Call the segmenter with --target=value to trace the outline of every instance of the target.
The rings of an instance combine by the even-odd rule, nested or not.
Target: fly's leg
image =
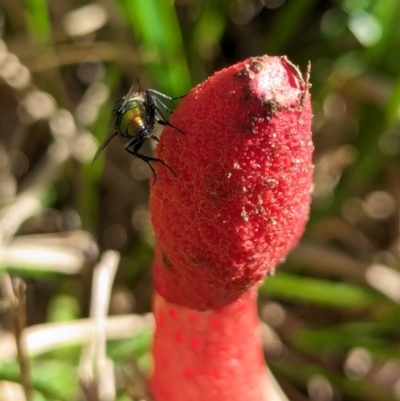
[[[158,119],[157,122],[159,124],[165,126],[169,126],[174,129],[178,131],[180,133],[184,135],[186,135],[186,133],[181,130],[177,127],[173,125],[167,120],[162,119]],[[164,118],[163,115],[162,118]],[[158,112],[158,109],[157,110]]]
[[[124,145],[125,150],[129,153],[138,158],[146,162],[152,171],[156,181],[156,176],[154,168],[152,166],[146,158],[147,157],[136,152],[142,147],[146,138],[142,138],[138,139],[138,137],[133,137],[129,142]],[[133,151],[131,148],[133,145]]]
[[[182,134],[185,135],[185,132],[184,132],[177,127],[171,124],[166,118],[158,106],[154,104],[154,106],[161,118],[157,120],[158,123],[162,125],[169,126],[177,131]]]
[[[177,97],[172,97],[164,94],[164,93],[157,91],[153,89],[148,89],[147,91],[156,96],[159,96],[164,98],[170,101],[178,100],[183,98],[188,95],[187,94]]]
[[[134,156],[144,161],[150,168],[151,169],[154,176],[154,179],[153,186],[156,181],[157,177],[154,169],[150,162],[159,162],[169,169],[174,176],[175,177],[177,177],[175,173],[170,166],[167,165],[163,160],[138,153],[138,151],[141,147],[143,144],[143,142],[137,142],[134,147],[132,151],[132,149],[128,148],[133,145],[133,143],[129,143],[125,145],[125,150]]]
[[[161,118],[157,120],[158,123],[165,126],[169,126],[185,136],[185,132],[184,132],[177,127],[171,124],[165,116],[160,108],[160,107],[157,106],[156,102],[158,102],[162,104],[164,108],[168,111],[170,111],[160,100],[155,97],[151,96],[151,93],[155,93],[161,95],[162,95],[168,99],[174,100],[179,98],[171,98],[166,95],[165,95],[153,90],[147,90],[146,93],[147,100],[150,106],[154,108],[157,112]]]
[[[166,104],[156,97],[154,95],[154,97],[152,96],[153,103],[156,104],[160,105],[163,108],[170,113],[172,113],[172,110],[166,106]]]

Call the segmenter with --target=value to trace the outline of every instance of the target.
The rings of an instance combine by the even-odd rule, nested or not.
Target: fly
[[[166,126],[170,126],[182,134],[186,134],[184,132],[170,123],[165,116],[163,109],[170,113],[172,112],[159,97],[164,98],[171,101],[180,99],[187,95],[174,98],[152,89],[141,91],[138,78],[136,79],[129,91],[117,104],[112,113],[113,118],[111,128],[109,132],[96,153],[92,163],[96,160],[115,136],[119,135],[128,141],[124,145],[125,150],[131,154],[147,163],[153,173],[156,181],[156,175],[153,167],[150,162],[159,162],[169,169],[176,178],[175,172],[163,160],[138,153],[140,149],[146,140],[152,139],[159,141],[157,137],[153,135],[155,123]]]

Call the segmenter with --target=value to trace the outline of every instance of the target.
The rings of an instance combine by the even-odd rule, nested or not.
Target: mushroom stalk
[[[256,309],[256,288],[245,293],[236,300],[228,305],[214,310],[198,311],[170,303],[156,293],[154,303],[154,312],[157,328],[154,339],[153,350],[156,362],[152,380],[155,400],[215,401],[219,400],[242,401],[244,393],[246,401],[257,401],[266,400],[263,394],[266,388],[265,364],[262,349],[259,325]]]
[[[218,72],[191,91],[174,112],[171,122],[186,135],[166,126],[155,155],[174,169],[175,177],[158,162],[156,166],[157,180],[151,189],[150,207],[157,245],[154,269],[156,292],[154,303],[156,327],[153,349],[155,366],[151,384],[157,401],[269,401],[263,392],[265,384],[263,355],[257,318],[256,300],[257,288],[265,276],[273,272],[278,262],[295,246],[303,232],[308,216],[312,178],[311,110],[308,77],[304,79],[299,70],[284,57],[263,56],[249,59]]]

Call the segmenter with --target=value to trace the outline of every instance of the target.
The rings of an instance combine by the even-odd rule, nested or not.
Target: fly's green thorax
[[[118,113],[116,125],[119,132],[124,136],[135,136],[138,129],[146,124],[146,111],[144,106],[143,101],[137,100],[131,100],[126,103],[122,110]]]
[[[166,99],[170,101],[178,99],[170,97],[152,89],[141,92],[139,82],[137,79],[130,89],[126,96],[122,97],[115,106],[112,113],[112,124],[107,136],[103,141],[96,154],[93,160],[94,162],[114,137],[119,136],[124,138],[124,146],[125,150],[135,157],[143,161],[149,166],[155,177],[155,170],[150,162],[158,162],[165,166],[176,178],[176,175],[170,166],[160,159],[139,153],[140,149],[145,142],[151,139],[158,139],[153,134],[155,123],[162,125],[168,125],[182,134],[185,133],[173,125],[164,117],[164,112],[171,113],[170,109],[163,103],[162,99]]]

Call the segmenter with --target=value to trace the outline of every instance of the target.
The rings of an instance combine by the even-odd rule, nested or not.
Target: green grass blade
[[[302,386],[307,388],[307,384],[310,378],[316,375],[320,375],[328,379],[333,386],[338,387],[343,394],[358,400],[381,401],[396,401],[398,399],[392,391],[386,388],[361,380],[355,380],[332,372],[315,364],[278,362],[270,361],[269,365],[272,371],[276,374]],[[349,398],[343,397],[344,400]]]
[[[27,24],[28,29],[30,36],[34,41],[42,43],[46,42],[50,42],[51,38],[51,24],[49,14],[48,5],[46,0],[25,0],[23,1],[25,17]]]
[[[260,294],[276,298],[305,303],[329,307],[344,308],[366,308],[384,302],[384,298],[362,287],[348,284],[293,275],[285,273],[279,273],[275,276],[267,279],[260,289]]]
[[[291,0],[290,2],[286,2],[280,9],[279,16],[274,21],[269,32],[271,39],[270,43],[267,49],[267,53],[279,54],[283,52],[290,42],[290,41],[294,39],[302,25],[307,21],[307,15],[314,4],[317,0]]]
[[[379,24],[381,31],[381,37],[376,45],[367,50],[367,57],[374,65],[386,65],[388,55],[394,51],[394,49],[398,49],[400,42],[400,26],[399,22],[400,8],[400,2],[397,0],[380,0],[375,2],[372,10],[372,14]]]
[[[156,78],[160,89],[172,95],[180,95],[186,92],[190,86],[190,76],[183,50],[183,42],[175,9],[171,2],[166,0],[141,1],[121,0],[122,9],[142,49],[142,58],[145,63],[147,58],[147,67]]]

